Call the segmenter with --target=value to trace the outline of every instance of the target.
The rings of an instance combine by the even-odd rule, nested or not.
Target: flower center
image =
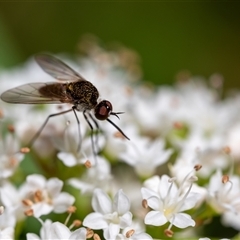
[[[166,218],[169,219],[171,218],[174,212],[174,207],[170,206],[168,207],[163,209],[163,212]]]
[[[105,215],[105,219],[110,223],[117,224],[119,224],[120,220],[117,212],[113,212],[113,213]]]

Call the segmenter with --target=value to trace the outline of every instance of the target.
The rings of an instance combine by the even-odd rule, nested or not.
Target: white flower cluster
[[[130,141],[125,138],[108,121],[98,121],[99,130],[92,132],[81,113],[78,113],[81,136],[79,136],[76,118],[72,112],[51,118],[29,151],[27,144],[44,122],[48,115],[70,109],[72,105],[27,105],[0,103],[0,239],[92,239],[102,238],[112,240],[166,238],[200,238],[207,234],[202,230],[212,225],[210,219],[219,218],[218,228],[209,237],[231,237],[240,230],[240,110],[240,96],[237,92],[222,97],[221,77],[215,74],[208,83],[202,79],[189,77],[172,86],[148,86],[138,81],[139,71],[136,54],[128,49],[120,48],[116,51],[106,51],[95,44],[85,57],[78,61],[72,62],[63,57],[69,65],[96,86],[100,94],[100,98],[109,100],[116,112],[124,111],[120,120],[112,116],[111,120],[129,137]],[[30,60],[25,66],[10,71],[0,72],[1,93],[12,87],[32,82],[54,81],[44,73],[34,61]],[[35,226],[30,229],[23,223],[29,218],[37,219]],[[220,236],[219,228],[231,227],[231,233]],[[68,227],[69,220],[74,217],[76,220]],[[94,120],[90,119],[92,126],[96,127]],[[64,213],[68,218],[62,223]],[[94,153],[94,148],[98,153],[97,157]],[[42,228],[38,229],[40,221]]]

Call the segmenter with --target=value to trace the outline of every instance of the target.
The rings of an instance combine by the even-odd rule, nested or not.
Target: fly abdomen
[[[54,83],[48,84],[46,82],[46,85],[38,89],[39,92],[42,96],[51,98],[54,99],[52,100],[57,99],[64,103],[72,103],[71,98],[68,97],[66,91],[66,84],[56,83],[55,85]]]

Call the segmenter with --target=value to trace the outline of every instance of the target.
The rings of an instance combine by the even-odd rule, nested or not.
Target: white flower
[[[195,226],[195,223],[191,216],[182,212],[189,209],[193,208],[195,205],[197,200],[196,195],[190,192],[191,188],[191,185],[186,193],[184,193],[182,187],[178,188],[173,179],[172,179],[165,175],[160,178],[155,176],[145,181],[144,185],[148,187],[142,187],[142,195],[143,199],[147,201],[148,206],[153,209],[145,217],[145,224],[156,226],[160,226],[165,224],[166,222],[170,222],[171,224],[170,226],[174,225],[179,228],[185,228],[189,226]],[[190,178],[189,181],[193,181]]]
[[[202,131],[196,130],[197,131],[192,131],[186,139],[180,143],[181,154],[180,155],[180,160],[184,158],[185,164],[180,162],[179,161],[179,165],[192,165],[201,164],[203,167],[199,173],[200,176],[207,177],[217,168],[225,169],[228,163],[227,156],[223,154],[222,148],[226,146],[224,140],[224,136],[216,134],[215,135],[206,137]],[[184,168],[183,171],[187,171]]]
[[[106,143],[104,147],[104,152],[106,152],[110,159],[118,159],[119,155],[123,152],[125,151],[127,143],[128,145],[129,143],[130,142],[126,139],[123,139],[122,136],[117,138],[115,135],[112,134],[108,136],[107,139]],[[129,132],[124,127],[124,132],[126,132],[126,134],[129,138]]]
[[[240,178],[237,176],[223,176],[221,171],[219,170],[211,177],[208,188],[209,197],[209,201],[211,205],[217,212],[222,214],[222,221],[225,226],[230,226],[240,231]]]
[[[197,193],[196,197],[197,201],[196,202],[196,206],[198,206],[206,200],[207,195],[207,191],[205,187],[202,187],[194,183],[185,180],[191,176],[196,176],[196,173],[198,173],[202,171],[202,169],[201,165],[194,165],[194,161],[189,161],[189,158],[184,159],[180,158],[172,165],[169,165],[169,167],[171,174],[175,178],[175,182],[183,189],[185,189],[186,192],[190,184],[191,186],[191,192],[193,193]]]
[[[20,208],[21,204],[21,198],[18,189],[13,185],[9,182],[5,181],[6,182],[3,182],[0,188],[0,201],[7,210],[8,214],[10,211],[11,218],[15,217],[14,221],[23,219],[24,217],[24,216]]]
[[[68,228],[63,224],[59,222],[54,222],[53,224],[50,220],[46,220],[42,225],[42,227],[40,231],[40,237],[33,233],[28,233],[27,236],[27,240],[48,240],[61,239],[65,240],[69,239],[74,240],[86,240],[86,238],[87,230],[84,228],[80,228],[72,232],[71,232],[69,228]]]
[[[0,221],[0,239],[14,239],[14,228],[16,224],[16,217],[15,210],[16,210],[14,206],[9,207],[11,206],[5,207],[1,206]],[[0,204],[2,201],[2,199],[0,199]],[[2,190],[0,193],[1,193],[2,196]]]
[[[20,153],[20,150],[19,143],[14,135],[15,134],[8,133],[3,140],[0,136],[0,179],[5,179],[13,175],[19,164],[23,159],[24,158],[24,154]]]
[[[81,178],[82,179],[72,178],[68,180],[68,181],[70,185],[78,189],[80,189],[82,194],[94,192],[92,191],[96,188],[101,188],[102,190],[109,191],[111,184],[112,177],[111,173],[110,164],[103,158],[99,156],[97,158],[97,164],[88,169],[85,173]]]
[[[117,235],[116,238],[116,240],[152,240],[152,237],[148,234],[144,232],[135,232],[135,230],[130,227],[126,227],[128,228],[123,229],[122,233]]]
[[[55,139],[55,144],[60,151],[58,154],[58,158],[68,167],[72,167],[78,164],[83,164],[88,160],[90,160],[91,164],[95,166],[95,164],[94,150],[96,153],[102,148],[104,141],[103,137],[99,134],[94,136],[93,140],[94,140],[93,144],[92,146],[91,136],[85,136],[86,131],[88,130],[85,128],[89,126],[81,127],[84,124],[80,124],[81,129],[80,130],[80,135],[81,133],[80,137],[78,131],[78,126],[75,124],[68,124],[67,126],[64,134],[63,141],[58,140],[60,139]],[[83,119],[81,119],[85,122],[87,121]]]
[[[199,238],[199,240],[212,240],[210,238],[206,237],[202,238]],[[227,238],[220,238],[222,239],[218,239],[221,240],[231,240]]]
[[[6,207],[17,207],[19,205],[20,201],[20,197],[16,188],[10,182],[4,181],[6,182],[1,183],[0,192],[0,202]]]
[[[133,143],[131,142],[135,142],[135,138],[137,138],[138,134],[137,134],[139,130],[135,124],[130,125],[124,124],[126,125],[122,125],[122,118],[118,126],[122,129],[124,129],[124,133],[129,137],[130,141],[128,140],[117,131],[113,132],[115,133],[108,134],[113,131],[112,130],[112,126],[109,124],[104,124],[104,130],[107,134],[106,143],[104,147],[104,154],[106,151],[108,158],[114,161],[114,160],[118,160],[121,158],[121,154],[126,152],[127,151],[127,147]]]
[[[12,227],[7,227],[9,228],[1,229],[0,230],[0,239],[4,239],[11,240],[11,239],[13,240],[14,238],[14,228]]]
[[[133,117],[135,123],[140,127],[140,131],[142,131],[146,133],[154,134],[154,136],[158,136],[159,132],[160,132],[161,126],[159,118],[159,113],[155,107],[157,107],[157,101],[156,97],[153,93],[153,92],[146,88],[142,87],[133,92],[133,96],[131,100],[129,103],[130,106],[129,111],[130,115],[132,112],[132,119]],[[167,113],[170,113],[169,109]]]
[[[240,159],[240,147],[239,149],[240,143],[240,123],[238,122],[232,126],[229,130],[227,134],[227,137],[226,146],[229,146],[231,151],[231,155],[238,160]]]
[[[145,230],[142,222],[138,221],[133,221],[131,225],[131,226],[125,228],[120,231],[122,232],[118,234],[116,238],[116,240],[142,240],[144,239],[149,240],[153,238],[149,235],[150,234],[145,233]]]
[[[14,211],[16,209],[10,208],[5,208],[4,212],[0,215],[0,239],[14,239],[14,228],[16,224],[16,217]]]
[[[124,152],[120,154],[120,158],[125,162],[135,168],[135,170],[139,176],[144,177],[148,177],[152,175],[158,166],[166,162],[169,158],[173,151],[170,149],[164,149],[165,145],[165,144],[164,140],[160,139],[160,138],[153,141],[150,140],[150,139],[138,136],[138,138],[134,139],[134,143],[130,143],[126,145],[128,149]]]
[[[132,213],[129,211],[130,207],[130,203],[127,197],[122,190],[119,190],[112,201],[107,194],[100,189],[95,189],[92,200],[92,206],[95,212],[90,214],[86,216],[83,222],[83,225],[88,227],[92,229],[103,229],[105,239],[115,239],[121,228],[122,229],[131,225],[132,221]]]
[[[42,215],[49,214],[50,212],[61,213],[65,212],[75,201],[74,197],[69,194],[65,192],[61,192],[62,187],[64,182],[56,178],[52,178],[47,181],[42,175],[34,174],[28,176],[26,182],[21,189],[21,193],[24,206],[29,210],[29,209],[33,210],[33,214],[36,218]]]

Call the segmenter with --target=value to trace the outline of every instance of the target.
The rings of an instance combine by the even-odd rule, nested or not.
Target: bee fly
[[[81,111],[91,130],[91,139],[93,151],[95,156],[93,137],[93,127],[89,120],[89,116],[98,130],[99,128],[98,123],[92,115],[90,110],[94,110],[94,116],[99,120],[106,120],[112,124],[126,139],[130,140],[117,125],[108,118],[112,115],[119,118],[118,114],[122,114],[124,112],[113,112],[112,104],[106,100],[98,101],[99,93],[96,87],[67,65],[60,60],[52,56],[45,54],[40,54],[35,56],[35,60],[43,70],[54,78],[63,82],[29,83],[6,91],[1,96],[2,100],[9,103],[22,104],[60,104],[65,103],[72,104],[72,108],[61,112],[49,115],[41,127],[31,140],[29,145],[31,146],[40,134],[51,117],[61,115],[73,111],[75,115],[78,125],[79,143],[78,148],[80,148],[80,122],[75,111]]]

